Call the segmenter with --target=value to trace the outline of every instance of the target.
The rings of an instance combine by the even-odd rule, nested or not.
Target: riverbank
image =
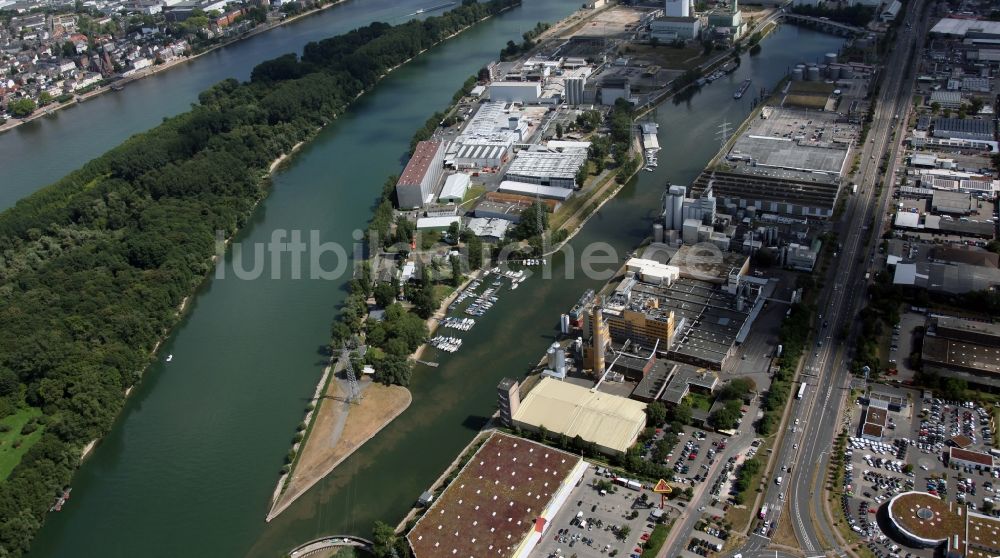
[[[288,474],[279,479],[273,502],[265,520],[269,522],[289,507],[300,496],[329,474],[346,459],[407,409],[412,402],[412,396],[407,388],[395,385],[387,386],[377,383],[366,377],[359,379],[360,400],[353,403],[348,400],[349,385],[327,366],[324,376],[325,391],[316,393],[312,401],[317,407],[306,420],[309,425],[307,432],[300,445],[300,450]]]
[[[348,0],[332,0],[330,3],[273,23],[265,23],[241,35],[212,46],[195,54],[181,57],[143,70],[135,75],[120,79],[111,84],[104,85],[86,93],[76,95],[70,100],[64,103],[53,103],[36,109],[33,113],[23,118],[10,118],[4,123],[0,125],[0,134],[22,125],[64,109],[81,104],[90,99],[109,92],[116,91],[111,86],[119,86],[123,87],[131,83],[166,71],[195,60],[214,51],[310,16],[318,14],[327,9],[342,4]]]

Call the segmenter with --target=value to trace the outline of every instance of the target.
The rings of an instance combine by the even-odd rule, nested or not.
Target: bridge
[[[288,557],[299,558],[305,557],[323,550],[340,547],[345,547],[349,546],[362,548],[370,551],[373,544],[370,540],[351,535],[336,535],[313,540],[299,546],[288,553]]]
[[[822,18],[786,12],[781,14],[780,18],[791,23],[796,23],[823,31],[828,33],[845,36],[860,35],[867,33],[865,29]]]

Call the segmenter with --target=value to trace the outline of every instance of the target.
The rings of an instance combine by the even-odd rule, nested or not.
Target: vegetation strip
[[[443,15],[394,26],[380,22],[306,46],[301,58],[291,53],[255,66],[248,83],[227,79],[201,93],[193,109],[131,139],[55,183],[22,200],[0,216],[0,391],[8,415],[25,406],[41,408],[43,433],[0,487],[0,545],[13,556],[26,552],[56,493],[67,485],[79,462],[80,448],[107,433],[123,404],[126,390],[140,379],[155,345],[179,321],[178,307],[213,268],[217,231],[230,238],[247,220],[265,194],[269,164],[338,116],[357,97],[375,85],[389,70],[472,24],[517,4],[518,0],[494,0],[486,4],[466,3]]]

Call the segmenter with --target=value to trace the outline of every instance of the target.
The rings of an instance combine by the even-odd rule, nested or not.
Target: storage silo
[[[807,69],[807,81],[820,81],[820,68],[816,65],[810,65]]]
[[[556,350],[556,367],[555,369],[558,375],[565,377],[566,375],[566,357],[564,349],[560,348]]]
[[[559,343],[553,343],[546,352],[547,360],[547,365],[549,369],[556,370],[557,358],[557,349],[561,349]]]
[[[664,226],[658,222],[653,225],[653,231],[654,241],[657,243],[662,243],[664,235],[663,236]]]
[[[836,80],[840,78],[840,67],[836,65],[830,65],[828,75],[830,80]]]
[[[562,314],[560,318],[560,330],[563,335],[568,334],[570,330],[570,319],[568,314]]]
[[[804,81],[804,69],[801,65],[795,67],[792,72],[792,81]]]
[[[838,58],[836,53],[826,53],[824,57],[824,62],[828,65],[837,63],[837,58]]]
[[[679,185],[671,185],[668,190],[668,194],[665,201],[664,216],[664,228],[667,230],[681,230],[683,226],[683,204],[686,193],[686,187]]]
[[[854,71],[852,67],[848,65],[841,66],[840,77],[843,79],[852,79],[854,76]]]

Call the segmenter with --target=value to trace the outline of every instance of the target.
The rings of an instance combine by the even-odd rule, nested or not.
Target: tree
[[[446,237],[449,243],[453,244],[457,244],[459,242],[460,234],[460,223],[457,221],[450,224],[448,229],[446,233]]]
[[[391,558],[393,553],[393,549],[396,543],[397,538],[393,527],[381,521],[376,521],[373,528],[372,541],[372,552],[376,558]]]
[[[648,404],[646,408],[647,421],[647,425],[652,426],[659,426],[665,423],[667,414],[667,410],[663,403],[656,401],[655,402]]]
[[[8,109],[13,116],[20,118],[28,117],[36,108],[36,104],[32,99],[26,98],[20,98],[12,101],[8,104]]]
[[[46,91],[42,91],[39,95],[39,106],[44,106],[50,104],[54,98]]]
[[[578,187],[581,188],[584,186],[589,174],[587,169],[587,165],[583,164],[579,169],[576,174],[575,178],[575,182]]]
[[[481,239],[474,235],[470,235],[466,244],[468,255],[468,264],[470,269],[475,270],[479,269],[483,263],[483,243]]]
[[[624,541],[628,538],[631,532],[631,528],[627,525],[619,526],[617,533],[617,537],[619,540]]]
[[[933,114],[938,114],[941,109],[941,105],[939,102],[935,101],[933,102],[932,102],[930,106]]]
[[[384,308],[395,302],[398,292],[398,284],[394,279],[392,283],[381,283],[377,284],[374,290],[374,296],[377,305]]]
[[[556,124],[555,132],[557,139],[562,139],[564,134],[564,129],[562,124],[561,122]]]
[[[456,256],[451,256],[450,260],[451,268],[451,285],[456,288],[460,286],[463,278],[461,262],[460,258]]]

